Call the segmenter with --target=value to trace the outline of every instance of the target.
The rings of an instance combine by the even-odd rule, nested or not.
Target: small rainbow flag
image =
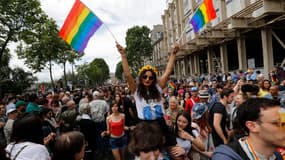
[[[59,36],[72,46],[72,48],[80,53],[82,53],[86,47],[88,42],[91,37],[102,24],[102,21],[88,8],[79,0],[76,0],[63,25],[59,33]]]
[[[270,76],[272,85],[274,85],[278,82],[277,78],[278,77],[274,74]]]
[[[195,34],[196,33],[206,24],[213,19],[217,18],[216,17],[216,12],[214,8],[213,1],[211,0],[204,0],[204,1],[197,10],[194,14],[190,21],[189,21],[192,25],[194,29]]]
[[[168,83],[168,88],[172,89],[173,91],[177,88],[176,87],[175,83],[171,81],[171,82]]]

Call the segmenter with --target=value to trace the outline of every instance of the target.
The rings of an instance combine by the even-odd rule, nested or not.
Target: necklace
[[[251,156],[250,160],[252,157],[253,159],[254,160],[259,160],[259,159],[256,154],[253,147],[252,146],[248,138],[246,138],[245,142],[247,149],[248,149]]]

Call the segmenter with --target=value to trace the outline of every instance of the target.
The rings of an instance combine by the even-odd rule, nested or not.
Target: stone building
[[[172,45],[178,40],[182,49],[177,55],[174,72],[175,78],[185,78],[196,73],[201,74],[224,72],[229,72],[237,70],[247,70],[247,68],[252,68],[267,73],[276,65],[284,65],[285,61],[285,0],[213,0],[215,8],[217,14],[217,18],[206,25],[199,32],[195,34],[189,20],[195,11],[203,1],[201,0],[170,0],[167,8],[162,16],[163,28],[163,33],[159,39],[153,43],[155,48],[153,56],[151,60],[159,70],[160,74],[164,71],[168,58],[169,53]]]

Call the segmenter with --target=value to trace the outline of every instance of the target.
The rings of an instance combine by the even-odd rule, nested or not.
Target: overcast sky
[[[88,7],[108,26],[115,36],[118,42],[125,46],[125,34],[128,28],[130,28],[136,25],[142,26],[143,25],[147,25],[151,30],[155,24],[162,24],[161,15],[163,14],[163,10],[166,9],[167,0],[80,0]],[[120,57],[115,47],[115,40],[109,32],[103,24],[96,32],[90,40],[85,50],[85,55],[83,56],[81,61],[75,64],[81,64],[92,61],[95,58],[103,58],[108,65],[111,72],[115,72],[116,64],[120,61]],[[48,16],[56,20],[57,24],[60,29],[73,4],[76,0],[41,0],[42,9],[46,12]],[[26,68],[24,69],[29,70],[24,64],[22,60],[17,59],[17,56],[12,52],[12,58],[10,65],[12,68],[17,67]],[[50,81],[49,74],[48,70],[45,70],[40,73],[35,74],[39,78],[39,82],[44,81]],[[56,80],[63,74],[63,67],[55,65],[53,68],[53,75]],[[15,45],[11,44],[9,45],[12,51]],[[70,64],[67,68],[68,71],[72,70]]]

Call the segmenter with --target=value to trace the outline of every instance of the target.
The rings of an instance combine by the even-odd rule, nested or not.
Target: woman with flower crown
[[[164,73],[159,79],[158,76],[158,72],[156,68],[150,65],[143,66],[138,73],[138,82],[137,84],[131,74],[128,63],[125,50],[120,44],[116,43],[116,47],[121,55],[122,61],[123,70],[131,92],[134,96],[138,117],[141,121],[144,121],[157,124],[165,135],[165,146],[170,147],[171,155],[174,157],[178,157],[183,154],[181,148],[177,147],[172,147],[176,145],[176,141],[175,136],[171,135],[165,122],[164,115],[165,111],[164,109],[161,94],[162,96],[162,91],[167,85],[168,79],[173,69],[175,60],[176,58],[176,54],[179,50],[179,45],[177,44],[173,47]]]

